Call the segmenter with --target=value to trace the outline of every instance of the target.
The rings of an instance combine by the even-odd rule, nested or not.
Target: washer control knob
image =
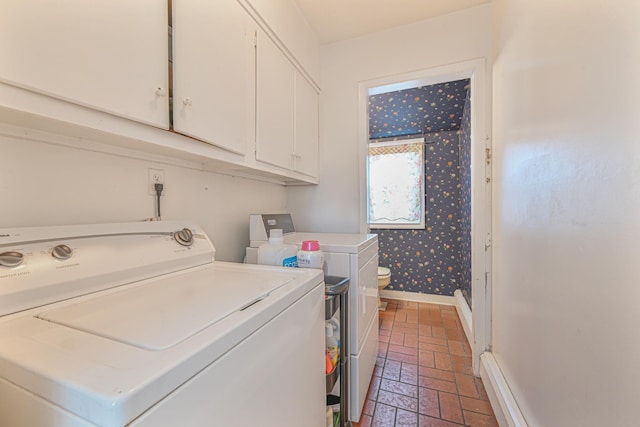
[[[21,265],[24,260],[24,256],[22,253],[15,251],[9,251],[0,253],[0,265],[7,267],[15,267]]]
[[[188,228],[185,228],[181,230],[174,233],[174,238],[180,245],[187,246],[191,246],[193,243],[193,235],[192,231]]]
[[[55,246],[52,251],[52,256],[57,259],[61,260],[65,260],[70,258],[73,253],[73,251],[69,246],[62,244]]]

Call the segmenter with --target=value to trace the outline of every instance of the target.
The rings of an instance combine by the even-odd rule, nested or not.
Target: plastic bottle
[[[330,324],[326,324],[326,348],[330,358],[333,366],[337,365],[338,359],[338,343],[333,333],[334,327]]]
[[[324,255],[320,248],[319,242],[316,240],[307,240],[302,242],[301,249],[297,253],[297,259],[298,267],[305,268],[311,268],[322,269],[324,264]]]
[[[328,324],[332,325],[333,329],[333,335],[335,338],[337,342],[338,346],[338,351],[339,353],[341,348],[340,329],[340,321],[335,316],[326,321],[326,324]]]
[[[269,241],[259,246],[258,251],[258,264],[269,265],[274,265],[288,267],[297,267],[297,249],[296,245],[283,243],[282,229],[271,229],[270,234]]]

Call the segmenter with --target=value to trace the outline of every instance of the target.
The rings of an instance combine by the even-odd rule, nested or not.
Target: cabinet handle
[[[157,87],[155,92],[157,96],[164,96],[166,95],[166,91],[165,88],[161,87]]]
[[[192,106],[192,99],[189,97],[187,97],[183,99],[183,105],[186,106]]]
[[[361,290],[362,300],[362,313],[363,315],[366,314],[367,310],[366,298],[366,294],[367,288],[366,290],[366,285],[363,285]]]
[[[296,153],[292,153],[291,155],[295,158],[297,159],[301,159],[303,156]]]

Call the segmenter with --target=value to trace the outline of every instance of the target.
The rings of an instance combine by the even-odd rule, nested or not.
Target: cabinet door
[[[167,88],[168,80],[167,21],[167,0],[119,0],[101,1],[1,0],[0,8],[0,81],[16,86],[141,122],[168,129],[169,121]]]
[[[249,16],[236,0],[219,0],[203,2],[196,0],[173,0],[173,24],[174,104],[173,111],[174,127],[176,131],[241,154],[245,154],[249,143],[253,140],[255,93],[255,75],[254,26]]]
[[[318,138],[318,94],[315,90],[300,73],[296,72],[295,77],[295,150],[294,154],[295,162],[295,170],[313,177],[318,177],[318,151],[319,147]]]
[[[257,51],[257,70],[256,159],[277,166],[293,170],[294,130],[294,74],[295,70],[290,62],[271,40],[264,33],[259,32]]]

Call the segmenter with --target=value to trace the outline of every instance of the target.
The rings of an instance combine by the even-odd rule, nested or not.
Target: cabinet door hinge
[[[256,47],[257,47],[257,31],[255,31],[253,37],[253,46]]]

